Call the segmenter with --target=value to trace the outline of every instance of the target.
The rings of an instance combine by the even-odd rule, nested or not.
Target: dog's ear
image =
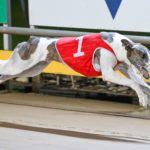
[[[131,42],[126,39],[122,39],[121,41],[123,46],[124,46],[127,51],[127,56],[130,57],[133,50],[132,46],[133,48],[133,46]]]
[[[127,46],[132,48],[133,44],[132,46],[131,42],[126,39],[122,39],[121,41],[124,47],[125,46],[126,47]]]

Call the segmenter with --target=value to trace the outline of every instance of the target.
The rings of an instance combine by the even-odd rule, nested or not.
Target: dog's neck
[[[105,39],[104,37],[103,39],[113,50],[118,61],[123,62],[129,65],[131,64],[128,59],[127,56],[127,51],[126,51],[124,46],[123,45],[121,41],[122,39],[126,39],[130,41],[127,37],[124,36],[117,33],[112,33],[114,34],[108,36],[113,36],[111,38],[113,39],[111,40],[107,40],[107,38]],[[98,65],[97,66],[101,63],[98,61],[100,57],[100,51],[96,51],[98,52],[94,54],[94,66]],[[101,68],[99,67],[101,66],[97,67],[97,68]]]
[[[104,39],[104,40],[113,50],[118,61],[123,62],[127,62],[128,61],[127,56],[127,52],[124,47],[121,41],[122,39],[126,39],[132,42],[131,40],[130,40],[126,37],[118,33],[114,33],[113,38],[112,36],[113,40],[110,42],[108,41]]]

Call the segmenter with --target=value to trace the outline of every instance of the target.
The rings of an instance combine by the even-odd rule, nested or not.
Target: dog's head
[[[149,48],[147,48],[141,44],[137,43],[133,43],[126,39],[122,39],[121,41],[123,45],[125,48],[126,51],[127,49],[127,57],[132,64],[138,69],[145,79],[149,79],[149,72],[148,72],[150,69],[150,51],[147,49]]]

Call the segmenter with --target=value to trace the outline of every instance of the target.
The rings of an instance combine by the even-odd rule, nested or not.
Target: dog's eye
[[[147,55],[145,54],[143,54],[142,57],[143,59],[147,59]]]
[[[142,56],[143,60],[145,58],[145,54],[143,54]]]
[[[146,54],[143,54],[143,58],[146,58]]]

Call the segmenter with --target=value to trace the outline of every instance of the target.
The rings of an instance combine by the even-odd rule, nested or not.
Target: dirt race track
[[[49,149],[54,150],[85,150],[83,149],[89,150],[93,149],[96,150],[101,148],[106,149],[114,149],[118,148],[125,149],[150,149],[150,110],[142,110],[139,106],[135,105],[116,103],[110,102],[89,100],[85,99],[67,98],[63,97],[49,96],[37,94],[9,93],[1,94],[0,101],[0,150],[13,150],[20,149],[24,150],[28,149],[45,150]]]

